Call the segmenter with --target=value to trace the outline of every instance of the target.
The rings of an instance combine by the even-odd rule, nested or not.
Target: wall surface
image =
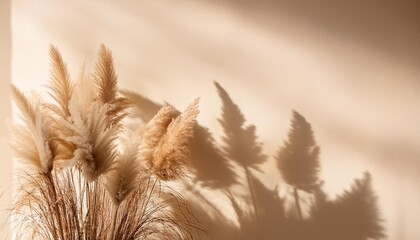
[[[248,123],[254,124],[260,141],[264,144],[264,152],[272,157],[287,135],[292,109],[296,109],[312,124],[316,139],[321,148],[322,175],[327,192],[332,196],[349,187],[355,177],[360,177],[365,169],[371,173],[389,239],[420,239],[417,224],[420,220],[420,177],[418,173],[420,169],[420,57],[420,23],[418,3],[405,1],[305,1],[197,1],[90,1],[16,0],[12,2],[13,56],[12,76],[14,84],[25,90],[35,89],[43,91],[49,77],[48,47],[52,43],[59,48],[68,64],[74,79],[84,63],[87,70],[92,69],[99,46],[104,42],[113,52],[121,86],[139,92],[153,100],[160,102],[166,101],[182,109],[194,98],[201,97],[199,122],[210,129],[219,140],[222,132],[218,122],[221,105],[212,81],[218,81],[241,108]],[[278,172],[268,162],[263,177],[269,185],[275,185],[279,180]],[[1,33],[1,62],[11,47]],[[9,111],[7,101],[2,93],[1,116]],[[8,65],[2,62],[2,74],[7,73]],[[1,92],[6,88],[2,79]],[[5,175],[1,171],[2,183]],[[1,78],[9,79],[7,74]]]
[[[12,159],[9,146],[8,145],[9,136],[8,127],[11,121],[11,106],[9,93],[8,91],[11,80],[11,52],[12,48],[11,41],[11,10],[10,1],[6,0],[4,1],[0,1],[0,117],[0,153],[2,157],[0,168],[0,209],[3,209],[0,212],[0,235],[2,239],[7,239],[9,235],[9,231],[8,227],[3,227],[7,213],[4,209],[8,207],[11,199],[12,187],[11,181],[12,177]]]

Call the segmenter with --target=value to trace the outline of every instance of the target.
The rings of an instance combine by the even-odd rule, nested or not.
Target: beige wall
[[[7,127],[11,119],[11,109],[9,93],[8,91],[11,78],[11,41],[10,2],[7,0],[3,1],[0,1],[0,153],[1,157],[0,178],[0,209],[3,209],[0,213],[0,235],[2,239],[8,239],[9,229],[2,224],[7,214],[4,210],[8,205],[11,199],[12,186],[11,182],[12,170],[12,158],[7,143],[9,136]]]
[[[200,123],[209,127],[219,137],[221,132],[218,122],[220,104],[211,81],[217,80],[226,88],[242,109],[248,121],[254,124],[267,154],[273,155],[287,134],[291,109],[297,109],[312,123],[321,150],[322,172],[329,193],[334,194],[349,186],[353,178],[361,176],[362,171],[369,170],[372,174],[390,239],[413,239],[420,238],[416,225],[420,220],[420,191],[418,187],[420,164],[420,94],[419,68],[420,58],[418,4],[395,3],[391,1],[320,1],[315,4],[310,1],[294,4],[290,1],[277,1],[278,5],[264,1],[189,1],[185,0],[169,1],[41,1],[15,0],[13,4],[13,82],[23,89],[40,88],[48,79],[48,47],[50,43],[60,47],[74,77],[84,62],[89,69],[92,65],[99,45],[104,42],[113,52],[122,87],[136,90],[157,101],[165,100],[181,108],[197,96],[201,96],[201,108]],[[267,180],[271,185],[278,181],[278,175],[267,167]],[[7,99],[2,102],[2,111],[8,112]]]

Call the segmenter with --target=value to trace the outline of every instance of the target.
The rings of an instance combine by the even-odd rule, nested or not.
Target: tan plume
[[[67,166],[74,164],[74,161],[70,161],[73,157],[73,153],[75,150],[75,145],[66,140],[66,137],[73,135],[73,131],[69,128],[70,114],[70,102],[73,94],[74,86],[70,79],[66,63],[64,61],[59,51],[56,47],[51,45],[50,47],[51,69],[50,71],[51,79],[48,87],[50,91],[49,94],[56,103],[45,103],[44,105],[56,115],[52,122],[51,128],[55,131],[52,131],[53,135],[50,144],[54,157],[54,164],[61,168]]]
[[[107,127],[107,117],[108,106],[107,104],[103,105],[98,102],[91,103],[90,111],[85,115],[76,108],[70,108],[71,114],[75,129],[77,134],[74,136],[68,137],[67,140],[75,144],[76,148],[74,155],[75,160],[81,164],[85,178],[90,181],[96,180],[99,176],[110,171],[116,156],[116,149],[115,141],[117,137],[118,129],[114,127]],[[71,106],[78,106],[75,104],[71,104]]]
[[[104,103],[109,103],[113,101],[117,96],[117,76],[115,72],[112,55],[109,49],[102,44],[99,51],[99,58],[97,62],[95,67],[95,71],[93,77],[99,89],[99,99]]]
[[[155,174],[162,180],[173,180],[178,178],[183,174],[183,170],[187,163],[187,157],[189,153],[189,149],[188,144],[189,140],[193,135],[193,127],[196,121],[196,118],[199,112],[198,108],[199,98],[197,98],[175,119],[170,123],[165,134],[161,138],[153,154],[152,169]]]
[[[34,99],[34,102],[30,102],[26,96],[13,85],[12,86],[12,95],[14,100],[20,111],[22,120],[23,120],[27,128],[20,126],[15,126],[13,130],[12,146],[16,155],[24,164],[28,164],[34,166],[39,171],[46,174],[50,172],[52,168],[53,155],[50,147],[50,143],[52,134],[50,129],[51,121],[47,116],[39,101]]]
[[[114,68],[113,58],[110,50],[103,45],[101,45],[99,52],[99,58],[96,64],[95,69],[93,76],[94,81],[97,86],[98,90],[98,100],[104,104],[109,104],[109,108],[107,114],[108,116],[109,126],[116,125],[127,115],[124,111],[129,105],[130,101],[126,98],[118,96],[118,87],[117,80],[118,78]]]
[[[69,107],[69,103],[72,95],[73,89],[73,85],[70,79],[66,64],[63,60],[61,55],[59,51],[55,46],[50,46],[51,70],[51,80],[49,86],[50,91],[51,89],[50,95],[55,101],[58,105],[58,108],[52,108],[56,113],[64,118],[68,118],[70,114]]]
[[[20,117],[31,130],[34,130],[35,126],[36,117],[35,108],[32,103],[28,100],[24,93],[21,92],[17,87],[12,84],[11,87],[11,93],[13,100],[20,111]]]
[[[170,123],[174,117],[176,110],[171,106],[168,105],[161,108],[155,116],[147,123],[142,132],[140,150],[141,156],[151,167],[153,164],[153,156],[157,146],[159,142],[165,133]]]

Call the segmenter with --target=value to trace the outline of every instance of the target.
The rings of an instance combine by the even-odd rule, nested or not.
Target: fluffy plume
[[[109,104],[109,108],[107,113],[108,117],[108,126],[118,125],[121,119],[127,115],[124,111],[129,105],[130,102],[126,98],[118,96],[117,75],[115,72],[112,55],[109,49],[102,45],[99,51],[99,58],[96,64],[95,71],[93,75],[94,82],[97,86],[98,90],[98,100],[104,104]]]
[[[59,51],[55,46],[50,46],[51,69],[50,71],[51,79],[48,87],[50,91],[49,94],[55,102],[55,104],[47,103],[44,104],[46,107],[55,113],[55,117],[52,122],[52,126],[54,135],[51,140],[50,144],[54,157],[54,164],[61,168],[62,167],[74,164],[74,161],[70,161],[73,157],[73,153],[75,149],[75,145],[65,140],[66,137],[73,135],[73,131],[68,127],[70,119],[70,111],[69,107],[71,98],[72,98],[74,86],[70,79],[66,64],[63,59]]]
[[[68,114],[63,115],[59,112],[65,113],[67,110],[65,111],[58,106],[50,104],[47,107],[57,113],[54,119],[52,127],[54,130],[55,135],[51,142],[51,146],[55,157],[54,159],[54,163],[58,168],[62,168],[72,166],[76,164],[80,158],[82,150],[77,150],[82,144],[80,139],[82,135],[81,133],[86,127],[85,121],[86,122],[92,108],[92,105],[95,101],[95,92],[94,87],[90,80],[85,76],[83,67],[79,77],[74,87],[71,84],[71,91],[70,98],[67,103]],[[52,108],[53,106],[58,110],[54,111]],[[66,98],[63,94],[60,98]],[[60,84],[64,86],[66,84]],[[53,89],[52,85],[50,88]],[[76,143],[76,138],[78,143]]]
[[[24,122],[27,126],[29,129],[34,130],[35,129],[36,115],[35,107],[33,105],[27,98],[16,86],[12,85],[11,86],[11,94],[14,101],[16,105],[20,111],[20,117]]]
[[[165,133],[169,125],[173,118],[176,111],[172,106],[167,105],[161,108],[155,116],[148,122],[144,128],[142,133],[141,140],[140,152],[143,159],[151,166],[153,165],[153,156],[157,146]]]
[[[63,60],[61,55],[57,48],[53,46],[50,47],[51,69],[51,79],[49,87],[50,91],[51,89],[50,95],[55,101],[59,105],[56,107],[52,107],[53,111],[65,119],[70,116],[69,105],[73,90],[73,86],[70,80],[70,76],[69,76],[66,64]]]
[[[83,112],[76,108],[78,106],[75,102],[70,109],[72,118],[77,135],[68,138],[67,140],[73,143],[77,146],[74,154],[76,160],[80,162],[85,178],[91,181],[95,180],[101,175],[110,171],[116,156],[115,143],[115,139],[117,138],[118,128],[107,128],[107,118],[108,104],[103,105],[97,102],[91,103],[91,104],[90,110],[86,116],[82,114]]]
[[[199,99],[197,98],[187,107],[185,111],[170,123],[165,134],[163,135],[158,144],[156,149],[153,153],[153,158],[151,167],[154,173],[162,180],[171,180],[176,179],[183,174],[183,168],[187,163],[187,157],[189,153],[188,140],[193,136],[193,127],[195,123],[196,117],[199,113],[198,106]]]
[[[107,174],[105,185],[108,191],[110,196],[115,204],[118,205],[130,194],[137,185],[137,178],[139,171],[137,164],[138,162],[138,148],[139,144],[137,140],[131,141],[127,139],[125,148],[122,153],[121,152],[117,161],[115,169],[109,172],[108,176]]]
[[[39,171],[46,174],[50,172],[52,168],[53,155],[50,146],[50,142],[52,133],[49,127],[51,122],[49,118],[45,115],[45,111],[42,108],[40,102],[36,101],[32,104],[27,97],[14,86],[12,84],[12,95],[14,100],[20,111],[22,120],[23,120],[27,128],[23,126],[15,126],[13,133],[13,140],[12,145],[16,155],[24,164],[28,164],[34,166]]]
[[[99,99],[104,103],[109,103],[113,101],[117,96],[117,76],[114,68],[112,55],[110,51],[102,44],[99,51],[99,58],[96,64],[95,71],[93,77],[99,89]]]

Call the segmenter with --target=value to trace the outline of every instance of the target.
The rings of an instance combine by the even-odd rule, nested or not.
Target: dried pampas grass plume
[[[127,98],[118,96],[118,87],[117,80],[118,78],[114,68],[113,58],[110,50],[103,45],[101,45],[99,52],[99,58],[97,64],[96,62],[95,71],[93,75],[93,79],[98,89],[98,100],[104,104],[109,104],[109,108],[107,113],[109,121],[108,126],[118,125],[119,123],[126,115],[125,109],[130,105],[130,101]]]
[[[95,67],[95,71],[93,75],[93,78],[98,87],[99,93],[99,99],[104,103],[110,103],[116,99],[117,95],[117,76],[115,72],[112,55],[109,49],[102,44],[99,51],[99,58],[97,62]]]
[[[90,110],[86,116],[81,116],[77,110],[71,110],[74,124],[77,135],[66,138],[71,142],[76,145],[76,149],[74,153],[75,158],[80,165],[85,178],[89,181],[94,181],[100,176],[110,171],[114,163],[114,159],[116,158],[116,144],[115,140],[117,139],[118,129],[114,127],[108,128],[107,125],[107,117],[108,105],[103,105],[95,101],[91,106]]]
[[[70,79],[66,64],[63,60],[60,51],[54,46],[50,46],[51,70],[51,80],[49,86],[48,86],[51,91],[49,94],[54,100],[58,105],[50,105],[52,110],[57,114],[66,120],[70,115],[69,106],[70,100],[72,96],[73,90],[73,85]]]
[[[152,171],[162,180],[173,180],[182,176],[185,165],[187,165],[187,157],[189,153],[188,141],[193,136],[193,128],[199,111],[198,109],[199,97],[187,107],[185,111],[180,114],[177,118],[171,121],[166,129],[163,127],[167,124],[170,114],[173,113],[169,111],[170,107],[168,106],[164,107],[163,110],[158,112],[157,117],[162,112],[162,118],[153,118],[146,126],[143,136],[148,136],[149,139],[153,139],[153,147],[142,152],[146,152],[145,156],[149,163]],[[166,120],[161,122],[166,124],[159,124],[159,120]],[[165,115],[163,114],[167,111],[170,112]],[[150,155],[152,151],[153,155],[151,157]],[[155,134],[152,138],[153,133]]]
[[[26,126],[15,125],[13,129],[13,137],[12,146],[16,156],[18,158],[25,164],[29,164],[30,166],[34,166],[36,170],[42,173],[47,174],[51,171],[53,162],[53,156],[50,145],[51,138],[50,119],[46,116],[45,111],[42,107],[40,102],[36,99],[32,104],[27,97],[12,84],[11,89],[12,97],[20,111],[22,119]]]
[[[141,136],[140,154],[142,158],[146,161],[149,166],[153,166],[153,156],[159,143],[166,131],[170,123],[175,116],[176,110],[171,106],[168,105],[161,108],[151,120],[147,123],[142,131]]]
[[[36,117],[36,112],[34,104],[28,100],[24,93],[21,92],[17,87],[12,84],[11,87],[11,95],[13,99],[14,102],[18,108],[20,112],[20,118],[23,120],[27,127],[34,131],[35,127]]]
[[[70,102],[73,95],[74,85],[71,80],[68,71],[67,66],[63,59],[61,54],[57,48],[51,45],[50,50],[51,67],[50,74],[51,78],[48,87],[49,91],[48,93],[54,101],[54,103],[43,103],[46,108],[53,112],[54,117],[52,119],[52,130],[53,136],[51,140],[51,147],[54,157],[54,165],[55,165],[61,168],[75,163],[72,160],[76,145],[66,140],[66,137],[74,134],[69,126],[70,122]]]
[[[76,146],[73,160],[80,163],[85,178],[91,181],[95,180],[100,176],[112,170],[115,161],[114,160],[117,155],[115,141],[120,129],[120,122],[127,114],[125,110],[129,105],[128,99],[118,96],[117,76],[114,67],[111,53],[103,44],[99,51],[99,57],[95,67],[92,82],[83,75],[79,79],[75,92],[70,100],[70,105],[69,109],[71,117],[71,127],[75,133],[65,139]]]

